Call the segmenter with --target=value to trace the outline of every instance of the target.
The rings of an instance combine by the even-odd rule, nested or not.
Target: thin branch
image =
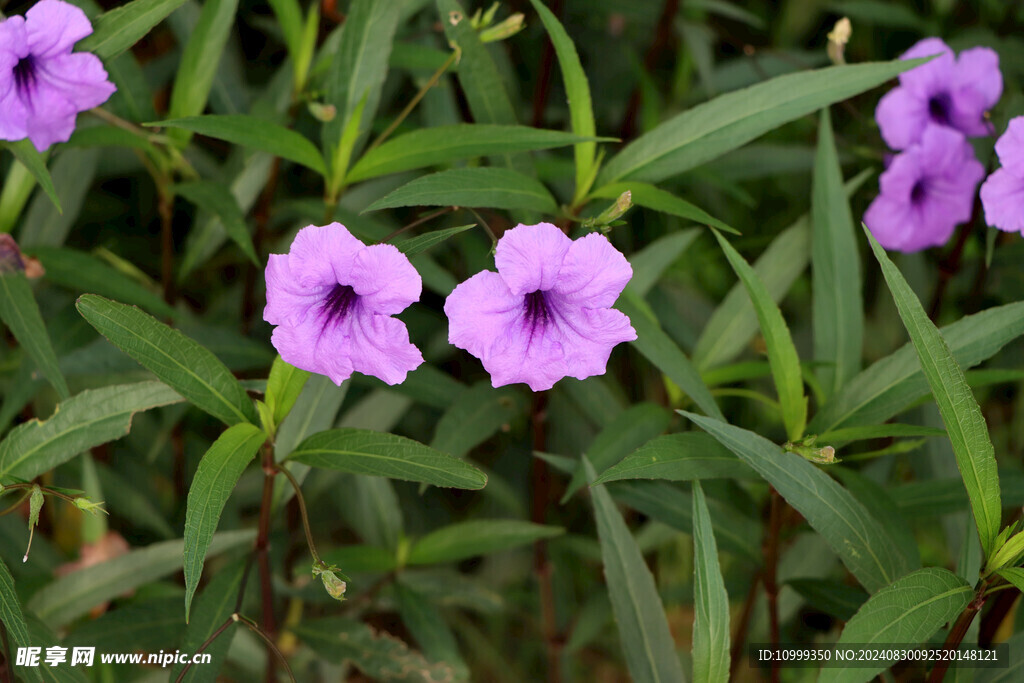
[[[262,632],[266,634],[276,633],[276,623],[274,613],[274,600],[272,579],[268,551],[269,547],[270,515],[273,497],[274,479],[277,472],[272,445],[269,441],[263,446],[262,465],[265,477],[261,502],[258,532],[255,549],[260,571]],[[272,683],[277,679],[273,659],[268,651],[268,659],[265,681]],[[268,642],[272,647],[272,641],[268,635]]]
[[[194,654],[202,654],[212,643],[218,637],[230,626],[236,622],[233,614],[204,641]],[[193,665],[196,657],[192,656],[175,679],[175,683],[181,683],[189,670]]]
[[[313,538],[310,526],[307,509],[303,494],[299,483],[291,472],[284,466],[278,465],[277,470],[283,474],[291,484],[294,490],[297,503],[299,507],[300,515],[309,549],[315,563],[322,567],[326,567],[326,563],[322,560],[317,552]]]
[[[418,219],[394,231],[381,240],[381,243],[388,243],[393,239],[411,229],[447,213],[457,210],[457,206],[451,206],[440,209]]]
[[[253,620],[236,613],[231,618],[246,625],[251,631],[262,639],[270,652],[280,660],[292,683],[296,683],[296,679],[287,660],[272,638],[256,624]],[[268,660],[267,667],[268,671],[272,671],[273,668]]]

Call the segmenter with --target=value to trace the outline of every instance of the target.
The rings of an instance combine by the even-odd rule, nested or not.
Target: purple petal
[[[954,52],[939,38],[927,38],[918,42],[902,55],[901,59],[912,59],[940,55],[931,60],[899,75],[900,84],[915,95],[926,100],[936,93],[946,90],[949,86],[955,65]]]
[[[622,253],[615,248],[603,234],[591,233],[572,242],[562,264],[558,277],[552,290],[568,301],[591,308],[606,308],[614,303],[632,276],[632,268]]]
[[[627,316],[619,311],[608,308],[579,308],[560,301],[552,304],[555,327],[551,334],[557,334],[565,357],[566,375],[581,379],[591,376],[604,374],[609,356],[613,347],[620,343],[635,340],[637,336]]]
[[[6,95],[0,96],[0,140],[20,140],[28,137],[27,121],[29,117],[14,87],[8,89]]]
[[[893,156],[887,168],[881,175],[879,179],[880,191],[887,196],[908,201],[915,186],[924,174],[919,159],[920,145],[906,152]]]
[[[1006,132],[996,142],[995,149],[1003,168],[1011,173],[1020,177],[1024,177],[1024,117],[1016,117],[1009,122]]]
[[[357,253],[350,274],[351,285],[360,298],[362,305],[373,312],[389,315],[399,313],[407,308],[410,304],[419,300],[422,288],[422,279],[407,257],[391,244],[379,244],[366,247]]]
[[[999,66],[999,56],[993,49],[982,47],[977,47],[961,52],[957,59],[953,85],[954,89],[969,88],[980,95],[984,111],[997,104],[1003,90],[1003,81]]]
[[[274,329],[271,341],[283,360],[296,367],[307,371],[325,375],[338,385],[350,377],[353,370],[353,364],[349,357],[347,336],[335,327],[325,330],[321,328],[315,316],[310,316],[304,323],[295,326],[281,325]]]
[[[1004,168],[996,171],[988,177],[981,187],[980,194],[985,213],[985,218],[988,225],[1006,231],[1024,233],[1024,180]]]
[[[572,242],[560,229],[548,222],[530,226],[519,225],[503,234],[496,247],[495,260],[498,271],[513,295],[521,295],[540,290],[547,291],[555,285],[562,263]]]
[[[887,250],[902,250],[903,245],[907,243],[915,226],[915,222],[910,204],[906,202],[897,200],[885,194],[880,194],[871,203],[864,215],[864,222],[877,241]]]
[[[41,0],[26,12],[26,24],[30,51],[36,57],[47,58],[63,53],[69,53],[76,42],[92,33],[92,27],[84,12],[74,5],[58,0]]]
[[[348,285],[350,273],[356,254],[366,246],[351,234],[344,226],[336,222],[325,226],[307,226],[298,232],[291,246],[288,257],[291,271],[303,287],[312,287],[342,283]]]
[[[105,102],[116,91],[116,87],[108,79],[108,74],[97,56],[87,53],[72,53],[36,61],[36,74],[41,86],[47,85],[59,92],[80,111],[97,107]]]
[[[267,304],[264,310],[264,320],[273,325],[300,325],[311,313],[315,316],[318,309],[332,289],[332,284],[319,284],[309,287],[303,286],[292,272],[288,255],[270,254],[266,271]]]
[[[22,100],[22,107],[25,117],[25,126],[28,136],[38,151],[43,152],[53,144],[60,142],[66,142],[74,131],[78,109],[63,93],[40,80],[35,87],[27,101]],[[16,114],[19,110],[16,106],[13,110]]]
[[[902,150],[919,141],[921,134],[929,120],[929,116],[927,100],[915,95],[907,88],[897,87],[882,97],[876,110],[875,117],[880,129],[881,135],[891,149]]]
[[[349,320],[350,345],[348,351],[353,370],[377,377],[389,385],[395,385],[404,381],[408,372],[413,370],[423,363],[423,358],[418,348],[409,342],[408,329],[401,321],[386,315],[371,314],[360,305]]]
[[[922,133],[920,146],[911,151],[921,168],[923,175],[933,176],[941,173],[945,174],[954,171],[958,165],[966,162],[974,158],[973,150],[962,133],[946,126],[928,125]]]
[[[449,342],[481,359],[489,357],[496,340],[505,335],[522,313],[525,307],[524,296],[513,296],[502,277],[492,271],[482,271],[458,285],[446,299],[444,310],[449,320]]]
[[[535,392],[549,389],[559,380],[568,375],[568,369],[562,343],[562,338],[554,325],[541,325],[534,328],[525,320],[525,315],[520,315],[516,322],[507,329],[505,334],[496,339],[488,356],[480,359],[491,377],[493,387],[498,387],[516,383],[525,383]]]

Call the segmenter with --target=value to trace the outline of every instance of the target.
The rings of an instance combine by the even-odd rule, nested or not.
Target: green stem
[[[232,615],[232,619],[244,624],[255,634],[263,640],[267,647],[280,661],[288,675],[292,683],[296,683],[296,679],[287,660],[271,637],[258,626],[253,620],[236,613]],[[272,669],[271,668],[268,661],[268,670]]]
[[[326,567],[326,563],[321,559],[316,549],[310,526],[307,509],[303,494],[299,483],[292,473],[285,467],[281,465],[277,465],[277,470],[283,474],[291,484],[294,490],[300,513],[300,515],[309,549],[315,563],[322,567]]]

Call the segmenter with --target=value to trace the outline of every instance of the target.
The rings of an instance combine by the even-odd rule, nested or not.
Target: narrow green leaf
[[[880,85],[905,71],[921,64],[925,60],[893,60],[895,61],[837,66],[783,75],[746,88],[725,94],[687,110],[653,129],[628,145],[607,164],[599,175],[599,184],[620,180],[640,180],[655,183],[696,167],[740,146],[781,125]]]
[[[822,407],[808,426],[809,433],[821,433],[839,428],[884,422],[930,392],[912,343],[907,343],[897,351],[877,361],[856,376],[845,388]],[[958,364],[964,368],[973,366],[991,357],[1010,341],[1024,333],[1024,301],[990,308],[977,314],[966,316],[939,331]]]
[[[644,297],[657,282],[665,271],[689,246],[700,233],[698,229],[690,229],[677,232],[673,232],[658,238],[642,249],[634,253],[628,258],[634,274],[626,286],[639,297]]]
[[[0,196],[0,233],[10,233],[17,224],[19,218],[37,183],[36,179],[20,161],[14,159],[11,163],[3,180]],[[1,151],[4,143],[0,143]]]
[[[46,281],[65,287],[77,293],[95,293],[125,303],[137,305],[156,315],[174,319],[178,313],[158,295],[142,286],[138,281],[128,276],[91,254],[65,247],[34,247],[25,249],[26,253],[39,259],[46,272]]]
[[[15,587],[14,580],[5,564],[0,560],[0,619],[10,639],[10,649],[5,652],[5,657],[9,657],[12,651],[19,647],[27,647],[30,643],[29,633]],[[33,672],[32,668],[22,667],[17,673],[26,674],[34,680],[41,680],[37,671]],[[6,664],[9,672],[15,669],[12,663],[9,659]]]
[[[189,620],[192,600],[200,580],[207,551],[219,523],[221,513],[240,476],[266,439],[262,429],[247,423],[240,423],[229,428],[215,441],[200,461],[188,493],[184,531],[184,554],[183,565],[186,589],[185,596],[185,620]]]
[[[771,295],[752,268],[732,246],[716,231],[715,236],[735,272],[743,283],[754,306],[765,342],[773,377],[781,406],[787,433],[792,441],[802,437],[807,419],[807,399],[804,393],[800,362],[787,325]]]
[[[146,35],[150,30],[183,4],[185,0],[135,0],[115,8],[99,16],[93,23],[94,32],[77,44],[76,49],[80,52],[90,52],[105,60],[110,60],[126,50]]]
[[[256,253],[250,233],[246,225],[243,212],[229,189],[221,184],[205,180],[176,184],[172,190],[199,207],[217,216],[221,221],[228,235],[239,247],[255,266],[260,266],[260,261]]]
[[[246,558],[233,562],[216,572],[195,600],[192,617],[185,627],[183,639],[180,645],[183,651],[194,652],[233,614],[247,564]],[[235,627],[230,628],[212,641],[204,652],[211,654],[211,663],[200,666],[191,666],[180,683],[214,683],[227,659],[227,652],[234,638]],[[170,680],[175,682],[185,665],[177,664],[170,668]]]
[[[559,62],[569,106],[572,129],[575,134],[584,137],[594,137],[596,129],[588,81],[575,46],[563,26],[554,14],[539,0],[531,0],[549,36]],[[596,142],[582,142],[575,145],[574,149],[576,180],[575,200],[582,199],[586,194],[595,175],[594,171],[596,151]]]
[[[396,242],[395,245],[400,251],[410,257],[424,252],[460,233],[471,229],[477,226],[476,223],[444,229],[437,230],[410,238],[402,241]]]
[[[394,582],[395,597],[397,601],[399,614],[403,624],[409,631],[425,655],[435,662],[443,662],[451,666],[455,675],[454,681],[466,681],[469,676],[469,669],[459,653],[457,641],[444,619],[440,609],[421,593],[400,580]]]
[[[444,206],[481,207],[501,209],[527,209],[549,214],[557,212],[557,204],[548,190],[538,181],[516,171],[502,168],[479,167],[447,170],[418,178],[402,186],[370,205],[364,212],[406,206]]]
[[[908,424],[888,423],[887,424],[862,426],[837,429],[819,435],[818,442],[824,444],[832,444],[872,439],[903,437],[936,436],[946,436],[944,429]]]
[[[289,55],[293,61],[297,59],[301,51],[303,28],[302,10],[298,0],[267,0],[278,20]]]
[[[233,25],[239,0],[205,0],[198,19],[183,50],[174,81],[167,118],[176,119],[200,115],[206,106],[222,54]],[[184,147],[192,134],[182,129],[169,130],[169,136]]]
[[[901,274],[868,230],[864,228],[870,243],[918,356],[921,367],[930,387],[947,430],[959,470],[967,491],[986,558],[995,550],[994,543],[1000,529],[1002,515],[998,473],[994,451],[985,421],[964,374],[939,331],[929,319],[918,299]]]
[[[181,397],[170,388],[159,382],[142,382],[133,384],[111,386],[84,391],[58,405],[57,409],[48,420],[31,420],[15,427],[0,444],[0,480],[8,480],[12,477],[31,480],[93,447],[121,438],[129,432],[134,413],[182,401]]]
[[[279,355],[274,360],[267,383],[266,402],[272,409],[275,425],[279,425],[289,413],[298,399],[306,383],[311,376],[310,372],[299,369],[285,362]]]
[[[322,175],[326,175],[326,166],[323,158],[313,143],[299,133],[267,120],[248,115],[206,115],[144,124],[151,127],[163,127],[188,130],[200,134],[271,154],[307,167]]]
[[[775,444],[752,432],[713,419],[682,411],[678,411],[711,435],[749,465],[771,484],[807,521],[836,553],[855,577],[871,592],[886,586],[910,570],[902,553],[896,548],[878,520],[845,489],[810,462],[798,455],[784,451]]]
[[[7,148],[22,165],[36,180],[50,199],[59,213],[62,209],[60,201],[52,179],[46,165],[46,157],[35,149],[31,142],[27,138],[16,142],[0,141],[0,148]]]
[[[846,625],[836,645],[861,644],[883,647],[892,644],[913,644],[924,643],[946,623],[955,619],[971,601],[973,590],[963,579],[945,569],[929,567],[911,573],[880,590],[868,599]],[[875,666],[837,668],[828,672],[829,680],[835,683],[866,683],[888,667],[888,663],[880,662]]]
[[[708,435],[697,432],[687,432],[661,436],[648,442],[631,453],[624,459],[600,475],[595,483],[632,479],[658,479],[681,481],[722,478],[745,479],[757,478],[756,473],[745,463]]]
[[[30,285],[22,271],[16,270],[9,272],[0,271],[0,318],[7,326],[22,348],[32,359],[62,399],[68,398],[70,394],[65,379],[58,366],[58,361]]]
[[[998,574],[1015,587],[1022,592],[1024,592],[1024,568],[1016,567],[1005,567],[996,571],[997,575]]]
[[[171,328],[136,308],[111,301],[95,295],[84,295],[78,299],[77,308],[86,320],[112,343],[156,375],[161,380],[199,408],[230,425],[242,422],[258,423],[258,417],[253,403],[241,385],[224,364],[208,350],[180,332]]]
[[[710,516],[700,483],[695,480],[693,487],[694,566],[695,570],[694,586],[693,675],[695,683],[727,682],[729,678],[730,656],[730,634],[728,597],[719,565],[717,547],[712,529]]]
[[[417,169],[486,155],[503,154],[561,147],[586,139],[582,135],[515,125],[469,124],[458,124],[420,129],[393,138],[366,153],[352,168],[346,176],[346,182],[354,182],[388,174]]]
[[[460,561],[471,557],[503,551],[532,543],[537,540],[552,538],[563,534],[565,530],[560,527],[546,526],[513,519],[477,519],[448,525],[432,532],[413,544],[408,559],[409,564],[434,564]]]
[[[863,342],[863,319],[860,264],[852,215],[843,187],[842,173],[835,144],[828,108],[822,110],[819,126],[819,136],[813,180],[812,201],[812,270],[814,357],[821,365],[816,372],[826,397],[832,396],[859,371]]]
[[[638,683],[673,683],[686,681],[665,616],[665,611],[653,577],[633,536],[604,486],[598,485],[590,488],[603,560],[605,579],[613,609],[627,666],[632,679]],[[584,455],[584,462],[590,482],[594,477],[593,471]]]
[[[358,474],[364,474],[420,482],[437,486],[468,489],[483,489],[487,479],[483,472],[463,461],[412,440],[396,435],[350,428],[325,431],[309,437],[293,450],[288,459],[315,467]]]
[[[706,413],[720,419],[724,419],[710,392],[687,357],[659,326],[656,319],[644,302],[627,289],[615,304],[615,308],[626,314],[637,333],[638,339],[630,343],[643,355],[647,358],[696,403]]]
[[[61,200],[61,207],[56,207],[41,194],[37,194],[32,200],[18,230],[20,248],[25,249],[41,245],[60,246],[66,241],[83,208],[97,170],[101,154],[100,149],[62,149],[50,165],[50,172],[53,184]]]
[[[811,606],[844,622],[848,622],[869,597],[862,589],[831,579],[800,578],[787,580],[785,583],[798,593]]]
[[[695,205],[653,185],[637,181],[615,182],[604,185],[591,193],[592,197],[613,199],[619,197],[623,192],[630,191],[633,204],[688,220],[699,224],[712,226],[729,233],[740,234],[737,230],[707,213]]]
[[[62,626],[87,613],[94,607],[142,585],[173,574],[182,569],[184,542],[182,538],[153,544],[56,579],[34,594],[28,603],[28,608],[51,627]],[[220,532],[215,535],[207,551],[209,555],[219,554],[225,551],[251,544],[254,534],[251,530]]]
[[[377,0],[354,0],[349,7],[338,47],[333,59],[327,81],[327,103],[334,105],[338,111],[335,120],[324,125],[323,136],[325,154],[330,157],[338,145],[344,128],[348,126],[359,103],[365,98],[360,134],[366,132],[375,119],[383,85],[388,71],[388,61],[400,14],[400,3]]]
[[[884,521],[883,529],[892,541],[893,545],[903,554],[906,565],[911,569],[915,570],[921,567],[921,559],[917,542],[909,524],[887,489],[859,471],[846,467],[837,467],[832,470],[839,481],[856,499],[878,519]]]
[[[474,448],[485,441],[526,411],[521,393],[509,387],[495,388],[485,381],[476,384],[458,394],[451,406],[446,410],[437,423],[430,447],[458,458],[463,458]]]

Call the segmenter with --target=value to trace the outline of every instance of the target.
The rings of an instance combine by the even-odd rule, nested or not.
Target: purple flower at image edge
[[[880,192],[864,215],[864,222],[885,249],[910,252],[944,244],[952,234],[957,225],[967,221],[971,216],[976,187],[984,175],[984,168],[974,157],[973,149],[963,136],[953,129],[931,125],[925,130],[920,143],[895,156],[888,168],[880,177]]]
[[[28,10],[25,17],[14,16],[0,22],[0,140],[14,141],[28,138],[40,152],[55,143],[68,141],[74,129],[78,112],[102,105],[116,90],[97,56],[87,53],[72,53],[73,44],[92,33],[92,27],[82,9],[58,0],[43,0]]]
[[[568,376],[580,379],[604,373],[613,346],[638,338],[627,316],[611,307],[633,275],[627,259],[602,234],[592,233],[573,241],[554,225],[543,223],[531,226],[520,225],[503,233],[494,254],[498,272],[482,271],[459,285],[447,298],[444,309],[449,319],[449,341],[480,359],[495,387],[524,382],[534,391],[548,390],[559,380]]]
[[[325,375],[339,385],[355,371],[374,376],[391,385],[400,383],[424,361],[419,349],[411,343],[405,324],[393,316],[419,300],[423,281],[406,256],[392,245],[381,244],[366,246],[339,223],[325,226],[308,226],[298,232],[287,254],[271,254],[266,268],[267,302],[263,319],[275,326],[271,341],[284,361],[298,368]]]
[[[998,54],[989,48],[979,47],[965,50],[957,57],[943,41],[937,38],[928,38],[920,41],[902,55],[900,59],[912,59],[937,55],[930,61],[899,75],[900,84],[881,98],[875,115],[883,138],[892,149],[903,150],[918,142],[926,127],[931,123],[952,128],[969,137],[983,136],[992,133],[984,114],[1000,99],[1003,87]]]
[[[1024,117],[1018,117],[1010,121],[1005,133],[1000,138],[994,146],[1002,167],[990,175],[981,186],[980,194],[987,224],[1004,231],[1024,233]]]

